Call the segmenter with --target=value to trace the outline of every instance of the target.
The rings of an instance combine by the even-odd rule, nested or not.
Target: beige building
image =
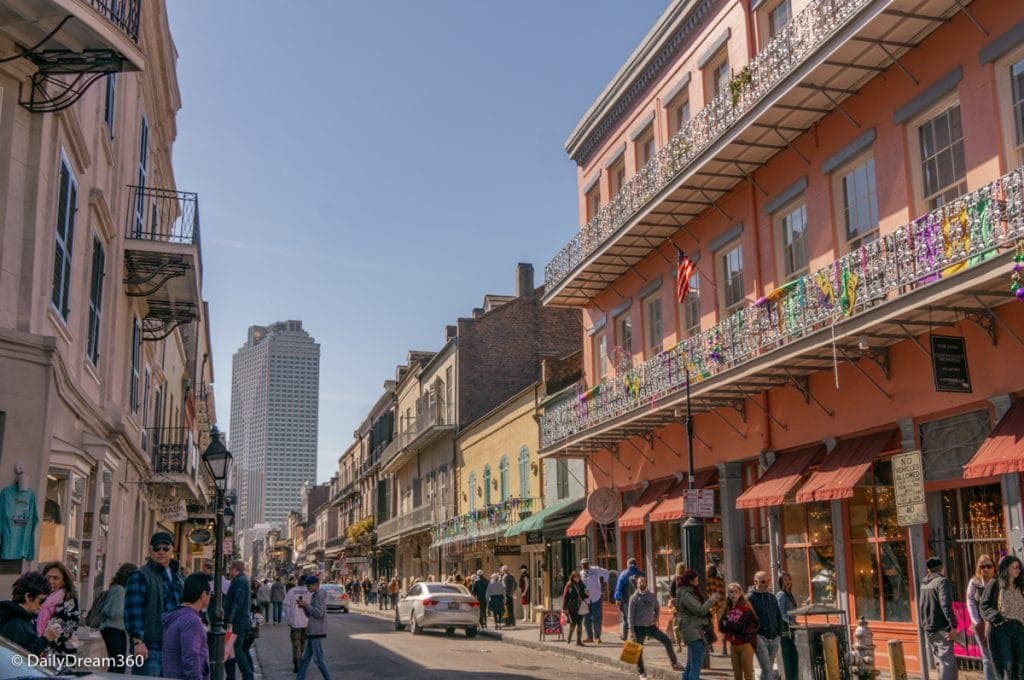
[[[143,559],[149,534],[159,526],[176,534],[183,559],[193,568],[204,549],[185,540],[189,514],[202,515],[207,501],[200,457],[215,418],[207,309],[203,296],[197,195],[176,188],[171,158],[180,99],[175,70],[176,53],[163,2],[73,3],[45,0],[29,3],[0,0],[0,167],[0,487],[26,511],[0,519],[11,530],[1,547],[0,580],[0,592],[7,592],[16,575],[47,558],[66,561],[87,604],[121,562]],[[86,71],[79,77],[58,75],[69,70]]]

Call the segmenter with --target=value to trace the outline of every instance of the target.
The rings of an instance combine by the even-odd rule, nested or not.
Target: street
[[[607,666],[505,643],[484,637],[469,639],[460,631],[449,637],[442,631],[426,631],[418,636],[394,630],[393,624],[387,620],[354,613],[346,614],[331,612],[325,654],[333,679],[428,678],[467,678],[495,680],[527,678],[570,680],[599,676],[607,678],[634,678],[636,674],[617,671]],[[256,644],[257,662],[265,679],[293,676],[287,625],[263,625]],[[319,671],[312,665],[309,677],[319,679]]]

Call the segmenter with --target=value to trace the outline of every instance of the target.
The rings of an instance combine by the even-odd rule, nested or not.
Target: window
[[[620,158],[616,162],[611,165],[609,169],[609,196],[615,196],[623,186],[625,182],[625,166],[624,159]]]
[[[1011,91],[1011,115],[1013,123],[1013,150],[1016,157],[1016,164],[1024,166],[1024,57],[1010,67]]]
[[[489,464],[484,466],[483,479],[483,500],[485,508],[491,505],[491,469]]]
[[[103,283],[105,264],[105,256],[102,242],[94,236],[93,243],[92,264],[87,341],[86,355],[94,366],[98,365],[99,353],[99,342]]]
[[[560,500],[568,497],[569,493],[569,478],[568,461],[564,459],[556,459],[556,498]]]
[[[509,497],[509,461],[507,455],[503,455],[500,461],[499,470],[499,480],[500,498],[501,502],[505,502]]]
[[[868,158],[849,170],[839,178],[839,189],[842,195],[842,223],[845,229],[844,238],[850,251],[855,250],[864,244],[875,240],[878,236],[878,214],[874,159]]]
[[[769,40],[773,38],[791,21],[791,9],[790,0],[783,0],[767,13],[768,22],[767,23]]]
[[[668,108],[670,126],[672,135],[676,134],[683,129],[690,119],[690,102],[687,93],[676,97]]]
[[[527,446],[523,446],[520,450],[518,457],[519,479],[519,498],[530,498],[529,483],[529,451]]]
[[[635,142],[636,166],[638,170],[648,163],[654,156],[656,151],[653,124],[645,128],[637,138]]]
[[[609,370],[608,354],[607,337],[606,332],[603,330],[595,334],[592,339],[595,382],[603,380],[607,377]]]
[[[141,359],[141,323],[136,317],[133,321],[130,357],[131,355],[131,369],[129,391],[129,405],[132,413],[137,413],[139,406],[139,383]]]
[[[730,66],[728,60],[728,54],[724,49],[721,55],[711,62],[709,69],[709,79],[707,84],[711,94],[708,99],[716,98],[723,90],[727,88],[731,75]]]
[[[798,603],[808,602],[836,606],[835,557],[831,505],[822,501],[803,504],[789,503],[782,507],[785,569],[793,577],[793,594]]]
[[[586,204],[586,221],[589,222],[595,218],[600,208],[600,191],[598,183],[595,182],[593,188],[592,186],[585,196]]]
[[[116,91],[116,73],[109,73],[106,77],[106,89],[104,111],[104,121],[108,129],[109,136],[113,139],[115,132]]]
[[[806,236],[806,206],[803,203],[791,210],[785,211],[779,219],[779,231],[781,238],[782,267],[784,279],[789,279],[807,269],[808,263]]]
[[[967,191],[963,141],[959,102],[955,102],[947,108],[917,127],[924,199],[928,210],[933,210],[955,199]]]
[[[624,363],[631,364],[631,359],[633,352],[632,318],[629,309],[615,318],[615,336],[617,360],[621,357]]]
[[[659,291],[643,300],[643,307],[645,338],[647,357],[649,358],[661,352],[663,345],[663,330],[661,296]]]
[[[139,143],[139,159],[137,185],[138,186],[134,211],[134,220],[133,237],[138,238],[142,237],[145,215],[144,189],[146,185],[148,169],[148,121],[144,116],[141,120]]]
[[[742,248],[738,243],[721,255],[719,259],[723,293],[723,306],[726,313],[731,312],[744,302],[743,269]]]
[[[683,302],[677,306],[679,327],[681,337],[689,337],[699,334],[701,329],[700,288],[700,278],[698,273],[693,273],[690,278],[689,292]]]
[[[67,322],[70,306],[70,288],[74,223],[77,206],[77,183],[69,162],[62,151],[59,178],[53,280],[51,300],[53,306],[63,320]]]

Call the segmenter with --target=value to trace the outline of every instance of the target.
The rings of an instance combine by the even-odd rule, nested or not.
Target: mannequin
[[[17,462],[14,467],[16,482],[19,491],[23,492],[27,490],[27,484],[24,473],[24,469],[21,463]]]

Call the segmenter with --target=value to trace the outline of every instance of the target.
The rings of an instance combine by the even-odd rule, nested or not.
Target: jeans
[[[947,631],[936,631],[927,633],[930,650],[936,664],[938,673],[938,680],[953,680],[957,679],[958,671],[952,642]]]
[[[586,631],[586,638],[591,639],[600,640],[603,626],[603,601],[599,599],[590,601],[590,608],[589,612],[584,618],[584,624]]]
[[[990,635],[987,634],[987,627],[984,621],[980,625],[974,625],[976,637],[982,656],[982,660],[983,680],[997,680],[995,666],[992,657],[989,645]]]
[[[506,594],[504,599],[505,611],[506,616],[505,621],[506,625],[511,626],[515,626],[515,604],[513,595]]]
[[[259,605],[264,622],[269,623],[271,620],[271,602],[267,601],[265,602],[259,602]]]
[[[162,674],[162,649],[154,649],[147,644],[148,654],[143,664],[137,672],[133,670],[131,674],[152,677],[160,677]]]
[[[781,638],[781,653],[785,680],[799,680],[799,661],[797,648],[791,633],[790,635]]]
[[[305,680],[306,674],[312,658],[314,660],[324,680],[332,680],[326,663],[324,659],[322,646],[323,638],[315,637],[317,638],[307,638],[306,644],[300,664],[296,680]]]
[[[487,620],[487,603],[486,598],[482,598],[478,597],[477,600],[479,604],[479,623],[481,628],[485,628]]]
[[[768,638],[758,635],[755,653],[760,670],[760,676],[761,680],[772,680],[774,672],[774,663],[779,651],[780,645],[779,637],[772,638]]]
[[[699,639],[691,642],[687,643],[687,661],[682,676],[682,680],[699,680],[703,661],[707,646],[703,639]]]
[[[272,613],[273,623],[277,624],[281,623],[282,619],[282,608],[283,602],[274,601],[270,604],[272,604]]]
[[[623,602],[619,602],[620,620],[620,639],[624,641],[627,639],[629,630],[628,619],[628,614],[627,603]]]
[[[633,630],[637,643],[642,645],[648,636],[662,643],[666,650],[673,666],[678,664],[678,659],[672,646],[672,642],[664,632],[656,626],[634,626]],[[637,662],[637,669],[640,674],[644,674],[645,670],[642,650]]]
[[[254,672],[251,658],[248,653],[245,646],[248,631],[244,628],[240,629],[233,627],[233,631],[235,635],[233,646],[234,655],[233,659],[225,662],[225,676],[226,680],[234,680],[235,675],[236,666],[243,680],[254,680]]]
[[[742,643],[742,644],[730,643],[731,655],[731,662],[735,680],[754,680],[753,663],[753,659],[755,655],[752,643]]]
[[[1024,625],[1015,620],[1008,620],[1001,625],[989,627],[989,646],[996,675],[999,680],[1024,680]]]

